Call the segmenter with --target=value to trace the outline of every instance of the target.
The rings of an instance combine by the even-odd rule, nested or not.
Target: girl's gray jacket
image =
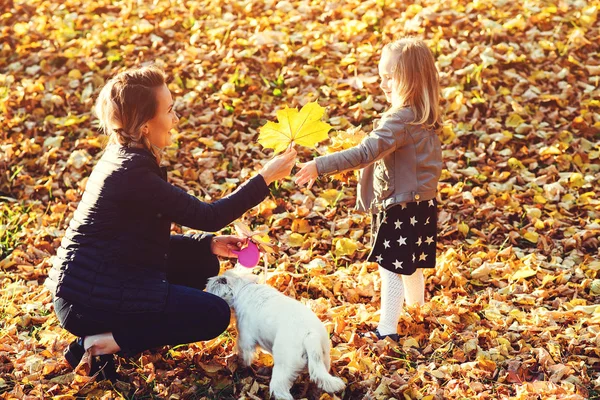
[[[377,212],[399,203],[429,200],[435,198],[442,167],[441,143],[436,132],[421,125],[410,125],[415,116],[410,108],[407,107],[385,113],[373,131],[356,146],[346,150],[316,158],[318,174],[332,174],[350,170],[361,169],[357,191],[356,209],[363,211]]]

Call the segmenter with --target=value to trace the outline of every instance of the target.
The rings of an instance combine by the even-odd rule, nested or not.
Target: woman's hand
[[[296,150],[290,146],[286,151],[267,162],[262,168],[259,173],[262,175],[267,185],[274,181],[284,178],[290,174],[295,162],[296,154]]]
[[[308,183],[307,187],[310,189],[318,176],[318,172],[316,163],[314,160],[306,163],[298,163],[298,165],[301,169],[296,173],[295,178],[295,183],[299,185],[303,185]]]
[[[248,239],[240,237],[229,235],[225,235],[221,236],[214,236],[211,241],[211,250],[214,255],[231,258],[238,257],[233,251],[234,250],[240,251],[247,243]]]

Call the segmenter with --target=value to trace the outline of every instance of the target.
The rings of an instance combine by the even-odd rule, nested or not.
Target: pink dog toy
[[[252,268],[256,266],[260,258],[260,252],[257,245],[251,240],[248,240],[248,244],[244,249],[237,251],[235,250],[232,252],[238,255],[238,262],[243,266],[248,268]]]

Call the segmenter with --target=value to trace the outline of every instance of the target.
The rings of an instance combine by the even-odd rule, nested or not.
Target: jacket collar
[[[155,157],[147,148],[135,147],[129,147],[118,145],[114,145],[117,147],[117,151],[125,153],[129,153],[138,154],[143,156],[148,157],[155,161]],[[160,175],[166,182],[167,178],[167,167],[156,165],[160,170]]]
[[[142,155],[153,158],[154,160],[154,156],[147,148],[143,147],[133,147],[119,146],[121,150],[122,151],[128,153],[133,153]]]

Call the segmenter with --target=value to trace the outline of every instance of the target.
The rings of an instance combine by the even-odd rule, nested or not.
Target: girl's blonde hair
[[[142,127],[157,114],[158,102],[155,90],[166,83],[166,77],[164,72],[156,66],[147,66],[145,67],[131,69],[121,72],[109,80],[100,93],[95,104],[95,112],[100,121],[100,127],[109,137],[109,144],[118,143],[127,147],[146,147],[160,162],[160,154],[142,133]]]
[[[406,37],[388,44],[384,47],[383,51],[389,50],[397,59],[391,74],[398,84],[396,95],[401,99],[400,107],[410,106],[416,118],[411,124],[423,124],[429,127],[437,127],[441,125],[440,94],[439,75],[436,68],[433,54],[424,41],[413,37]]]

